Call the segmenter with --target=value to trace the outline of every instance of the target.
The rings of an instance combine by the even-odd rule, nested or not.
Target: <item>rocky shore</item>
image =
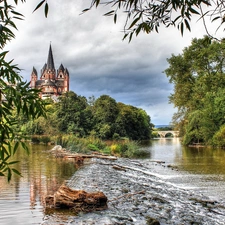
[[[101,191],[108,197],[108,209],[101,211],[86,213],[80,213],[76,215],[72,215],[62,216],[61,220],[53,214],[46,215],[42,224],[48,225],[59,224],[83,225],[94,224],[102,225],[117,224],[131,225],[160,224],[164,225],[171,224],[183,225],[194,224],[201,224],[214,225],[225,224],[225,205],[224,201],[216,201],[205,196],[194,190],[186,189],[178,187],[172,183],[165,180],[159,176],[154,172],[156,167],[161,167],[166,170],[170,170],[171,174],[177,175],[172,167],[167,167],[158,162],[154,162],[146,160],[140,160],[118,159],[113,161],[94,158],[89,160],[87,164],[83,166],[66,182],[67,186],[74,190],[83,190],[89,192],[96,192]]]

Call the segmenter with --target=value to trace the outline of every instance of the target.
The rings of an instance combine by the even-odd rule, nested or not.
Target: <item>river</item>
[[[16,157],[22,162],[15,167],[23,173],[23,177],[15,176],[9,184],[4,177],[0,177],[0,225],[6,225],[17,224],[21,225],[40,224],[47,224],[51,225],[64,224],[146,224],[146,219],[149,216],[157,219],[162,224],[225,224],[225,205],[224,201],[225,191],[225,151],[222,149],[200,148],[189,148],[181,146],[180,142],[178,138],[155,139],[141,146],[149,152],[149,157],[142,159],[130,160],[120,159],[115,162],[110,162],[103,160],[94,160],[83,168],[76,170],[73,163],[52,157],[48,152],[51,146],[32,145],[29,157],[21,150]],[[80,214],[76,216],[59,211],[55,211],[51,213],[46,213],[44,207],[44,200],[45,196],[53,193],[65,180],[71,188],[78,189],[76,188],[84,189],[88,191],[103,191],[109,199],[108,210],[101,212],[85,214]],[[118,171],[111,168],[110,164],[116,164],[124,167],[127,171]],[[139,191],[145,194],[136,195]]]

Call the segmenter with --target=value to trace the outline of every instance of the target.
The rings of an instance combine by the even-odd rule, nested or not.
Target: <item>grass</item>
[[[79,138],[73,135],[62,135],[64,136],[60,136],[54,137],[54,140],[55,144],[60,145],[64,148],[68,149],[72,152],[83,153],[85,154],[93,152],[97,152],[101,153],[120,157],[133,158],[141,158],[146,157],[150,154],[149,153],[141,149],[137,141],[127,140],[108,141],[104,141],[98,138],[91,136],[84,138]]]

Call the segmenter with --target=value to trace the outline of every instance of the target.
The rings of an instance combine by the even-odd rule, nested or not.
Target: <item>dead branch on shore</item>
[[[68,187],[64,185],[62,185],[54,194],[53,196],[47,196],[46,199],[46,207],[49,208],[59,208],[70,209],[75,212],[81,212],[79,211],[85,212],[89,212],[99,210],[103,210],[107,208],[107,198],[104,194],[103,192],[97,192],[89,193],[83,190],[73,190]]]

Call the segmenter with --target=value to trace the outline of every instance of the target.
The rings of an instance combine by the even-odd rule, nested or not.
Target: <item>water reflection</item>
[[[181,168],[188,171],[193,173],[204,174],[217,174],[217,175],[221,174],[225,174],[225,166],[224,168],[225,162],[225,151],[224,149],[214,148],[194,148],[182,147],[182,152],[183,158],[182,156],[182,161],[180,164]]]
[[[0,177],[0,224],[13,224],[14,217],[18,221],[14,224],[40,224],[43,216],[43,206],[46,195],[53,194],[64,181],[70,177],[75,171],[74,163],[70,163],[61,159],[55,159],[47,152],[52,147],[50,146],[33,145],[35,146],[30,146],[30,154],[28,157],[24,150],[19,150],[18,154],[16,154],[15,159],[21,161],[14,167],[21,172],[23,176],[14,175],[10,183],[7,182],[5,177]]]
[[[167,164],[171,164],[179,167],[179,169],[184,170],[191,173],[200,174],[217,174],[217,175],[221,174],[225,175],[225,149],[214,148],[206,147],[201,147],[197,148],[193,147],[182,146],[179,138],[160,138],[158,139],[154,139],[148,142],[142,143],[143,148],[147,149],[150,153],[152,161],[153,160],[163,161]]]
[[[0,224],[8,225],[15,224],[27,225],[34,224],[39,224],[43,222],[44,212],[44,200],[46,195],[53,194],[63,182],[64,180],[69,179],[76,170],[74,166],[73,162],[69,163],[61,159],[54,158],[47,152],[52,146],[46,146],[36,145],[31,147],[30,155],[28,156],[21,149],[15,157],[15,160],[20,160],[20,163],[15,165],[16,169],[22,172],[23,177],[15,176],[9,184],[4,177],[0,177]],[[160,179],[164,179],[169,182],[183,188],[200,188],[199,190],[213,196],[223,197],[225,194],[225,150],[221,149],[203,148],[189,148],[181,145],[179,138],[162,138],[160,139],[155,139],[149,142],[142,143],[142,148],[150,152],[148,159],[143,160],[144,163],[151,168],[151,172],[159,176]],[[166,165],[173,165],[178,167],[178,171],[172,169]],[[166,164],[151,163],[155,161],[162,161]],[[59,219],[60,215],[54,215]]]

